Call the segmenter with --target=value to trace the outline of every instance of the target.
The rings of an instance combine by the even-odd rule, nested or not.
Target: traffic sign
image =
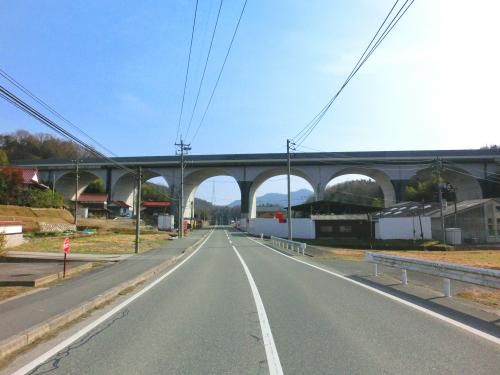
[[[70,251],[71,245],[69,238],[65,238],[64,242],[63,243],[63,249],[64,253],[68,253]]]

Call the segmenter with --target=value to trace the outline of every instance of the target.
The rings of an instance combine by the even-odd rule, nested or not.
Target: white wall
[[[384,218],[380,218],[375,224],[375,237],[378,239],[421,239],[421,231],[419,217],[406,217]],[[421,216],[422,228],[424,239],[432,239],[431,224],[431,218],[427,216]]]
[[[8,224],[4,225],[0,225],[0,233],[7,234],[13,234],[22,233],[22,224],[17,224],[11,225],[13,224]]]
[[[280,223],[279,220],[272,218],[254,218],[249,220],[247,230],[250,234],[258,235],[263,234],[267,236],[273,236],[285,238],[288,236],[288,223]],[[293,238],[314,239],[315,237],[315,227],[314,222],[310,219],[292,219],[292,230]]]

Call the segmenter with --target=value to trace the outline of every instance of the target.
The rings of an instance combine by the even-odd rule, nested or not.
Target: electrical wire
[[[220,0],[217,16],[213,30],[209,47],[204,66],[202,75],[198,89],[194,105],[191,114],[186,133],[186,138],[188,138],[189,133],[193,119],[197,106],[199,99],[200,94],[204,80],[213,44],[220,16],[223,3],[223,0]]]
[[[177,142],[181,125],[182,116],[184,107],[185,97],[187,84],[189,73],[191,59],[192,47],[193,42],[196,23],[198,4],[198,0],[196,0],[193,23],[192,27],[190,43],[189,50],[187,65],[186,70],[184,85],[182,98],[180,112],[178,121],[178,125],[176,135],[175,142]]]
[[[97,157],[108,161],[120,168],[135,175],[137,172],[119,163],[96,150],[94,147],[83,141],[50,119],[34,108],[12,93],[0,84],[0,96],[8,102],[53,130],[59,134],[82,147]]]
[[[239,26],[245,11],[248,0],[245,0],[234,31],[229,45],[222,65],[218,74],[217,79],[213,88],[208,102],[203,113],[203,115],[190,142],[191,145],[194,141],[204,121],[209,108],[213,99],[215,92],[217,88],[225,66],[229,55],[233,45]]]
[[[292,138],[299,147],[308,137],[320,122],[343,90],[354,76],[378,47],[399,21],[403,15],[404,15],[414,2],[414,0],[406,0],[387,25],[381,35],[380,32],[393,12],[399,0],[396,0],[395,4],[392,7],[366,49],[358,60],[353,69],[340,88],[327,104],[323,107],[321,111],[316,114],[313,119]],[[380,36],[376,39],[379,34]]]
[[[34,100],[51,113],[82,134],[102,149],[108,152],[114,156],[118,156],[115,153],[107,148],[95,139],[89,135],[89,134],[62,115],[51,106],[44,101],[6,72],[0,68],[0,75],[7,79],[10,82],[24,93]]]

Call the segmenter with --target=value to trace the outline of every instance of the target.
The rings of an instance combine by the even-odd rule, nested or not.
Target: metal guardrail
[[[500,289],[500,270],[487,269],[449,263],[396,256],[368,252],[366,255],[366,260],[374,265],[374,275],[378,277],[378,264],[391,267],[398,268],[402,270],[401,280],[403,284],[408,284],[407,270],[415,271],[441,277],[443,278],[443,292],[446,297],[451,297],[451,292],[450,279]]]
[[[306,243],[303,243],[295,241],[287,240],[282,238],[271,236],[271,241],[273,245],[286,249],[294,251],[297,251],[298,254],[302,253],[302,255],[304,255],[306,247]]]

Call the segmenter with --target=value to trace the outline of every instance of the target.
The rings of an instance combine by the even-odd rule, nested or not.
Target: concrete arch
[[[55,185],[55,190],[63,195],[65,200],[75,200],[76,178],[76,172],[74,171],[61,174],[57,177]],[[84,192],[88,185],[92,182],[98,179],[105,181],[99,173],[95,173],[88,171],[80,171],[79,174],[78,195]]]
[[[248,196],[249,208],[248,213],[250,218],[256,218],[256,193],[258,189],[264,182],[273,177],[281,175],[287,174],[287,166],[282,167],[277,167],[268,169],[262,172],[255,177],[253,181],[249,190],[249,198]],[[294,176],[300,177],[307,181],[310,185],[316,197],[318,196],[317,185],[314,179],[299,168],[295,167],[291,167],[291,174]]]
[[[240,196],[241,194],[241,189],[239,185],[236,177],[229,172],[221,168],[205,168],[203,169],[195,170],[188,174],[184,179],[184,203],[183,201],[184,212],[183,213],[184,217],[190,217],[191,211],[191,202],[193,202],[195,198],[196,193],[200,185],[206,180],[213,177],[222,176],[228,176],[233,178],[240,189]]]
[[[465,170],[455,166],[447,166],[445,165],[441,174],[443,180],[452,185],[455,189],[456,197],[457,201],[471,200],[476,199],[483,199],[483,192],[480,184],[476,177],[475,177]],[[419,176],[431,174],[434,170],[431,168],[425,168],[418,171],[412,178],[413,179]]]
[[[372,178],[380,187],[383,193],[384,197],[384,207],[390,207],[396,203],[396,192],[394,186],[391,181],[390,177],[382,171],[374,168],[358,166],[351,166],[342,169],[331,176],[328,180],[323,188],[325,191],[329,182],[335,178],[345,175],[352,174],[357,174],[366,176]]]
[[[118,177],[111,188],[111,200],[119,200],[123,201],[135,209],[135,194],[137,186],[136,175],[129,173],[125,173]],[[153,170],[145,169],[142,171],[143,175],[143,181],[146,181],[152,178],[157,177],[163,177],[168,186],[168,182],[165,177],[161,174]]]

